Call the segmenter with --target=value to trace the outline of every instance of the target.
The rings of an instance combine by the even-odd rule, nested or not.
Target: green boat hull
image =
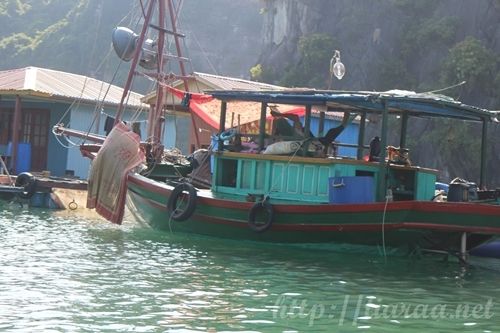
[[[196,207],[192,215],[183,222],[172,219],[167,208],[167,203],[174,188],[165,184],[161,184],[140,176],[129,177],[128,188],[129,208],[137,218],[149,224],[154,228],[175,233],[190,233],[237,240],[246,240],[279,243],[324,243],[353,244],[405,248],[412,250],[418,248],[449,251],[458,251],[462,234],[468,233],[467,249],[470,249],[490,239],[491,235],[500,233],[500,206],[487,204],[420,202],[416,201],[361,204],[301,204],[300,202],[270,201],[273,211],[272,224],[268,230],[258,233],[250,227],[249,213],[256,203],[245,201],[245,197],[230,196],[216,197],[208,190],[199,190],[196,196]]]

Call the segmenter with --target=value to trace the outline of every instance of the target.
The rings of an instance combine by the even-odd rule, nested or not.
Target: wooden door
[[[20,138],[20,142],[27,142],[31,144],[31,171],[41,171],[46,170],[47,166],[48,140],[49,130],[50,114],[49,110],[43,109],[23,109],[22,114],[23,114],[22,121],[22,130]]]

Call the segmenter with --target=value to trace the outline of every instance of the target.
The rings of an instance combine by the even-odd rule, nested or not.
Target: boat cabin
[[[361,203],[374,202],[376,197],[376,185],[379,181],[380,175],[379,162],[367,162],[360,160],[340,158],[321,158],[296,156],[292,158],[289,156],[222,152],[217,154],[215,167],[214,188],[218,193],[261,195],[269,194],[273,199],[296,200],[307,202],[328,203]],[[393,200],[430,200],[434,195],[437,170],[428,169],[417,167],[392,164],[387,165],[388,187],[392,189]],[[331,193],[337,191],[337,195]]]
[[[219,149],[214,156],[212,189],[219,194],[246,196],[248,200],[268,196],[274,200],[290,200],[308,203],[365,203],[389,200],[399,201],[408,200],[427,201],[432,199],[435,193],[438,170],[411,165],[407,157],[406,140],[408,120],[412,117],[443,117],[483,122],[480,187],[484,182],[486,124],[496,116],[489,111],[465,105],[443,96],[402,91],[381,93],[369,92],[295,91],[279,92],[239,91],[211,91],[212,96],[222,101],[220,125]],[[323,108],[324,112],[340,112],[359,117],[360,123],[356,157],[342,157],[331,153],[325,154],[327,147],[318,146],[318,140],[310,132],[311,107]],[[266,123],[270,107],[276,104],[289,104],[305,106],[304,137],[300,138],[280,137],[275,135]],[[259,134],[236,133],[233,140],[227,140],[226,122],[225,118],[232,101],[251,101],[261,103]],[[374,148],[365,144],[365,126],[369,113],[379,114],[382,119],[378,145],[389,149],[377,152],[378,156],[371,156]],[[388,115],[398,115],[401,122],[399,148],[387,147]],[[237,149],[231,146],[234,141],[241,147]],[[280,144],[282,149],[269,149]],[[245,150],[245,144],[254,148]]]

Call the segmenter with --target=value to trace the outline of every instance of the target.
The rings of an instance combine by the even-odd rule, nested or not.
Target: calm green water
[[[57,215],[53,212],[19,207],[0,203],[0,332],[361,332],[496,332],[500,327],[500,263],[483,259],[474,268],[462,269],[455,263],[443,263],[436,260],[389,257],[386,264],[377,253],[351,255],[340,252],[324,252],[280,246],[263,246],[259,244],[196,238],[159,232],[129,222],[119,227],[100,221]]]

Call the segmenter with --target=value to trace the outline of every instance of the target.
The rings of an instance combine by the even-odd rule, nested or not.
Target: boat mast
[[[174,16],[174,11],[173,0],[168,0],[168,4],[170,19],[172,26],[172,34],[174,38],[177,54],[179,61],[179,66],[181,73],[182,79],[184,83],[184,90],[189,93],[189,87],[188,82],[187,75],[183,61],[182,53],[179,40],[179,35],[177,31],[177,22],[175,14]],[[191,120],[193,132],[195,136],[196,144],[197,147],[201,146],[199,138],[196,124],[193,116],[191,114]]]
[[[158,82],[156,89],[156,97],[153,109],[149,111],[148,120],[147,135],[149,142],[152,146],[152,152],[154,157],[161,156],[163,136],[165,123],[163,116],[163,111],[165,95],[165,90],[162,83],[167,79],[163,71],[166,57],[163,52],[165,48],[165,38],[167,33],[173,36],[175,43],[177,54],[174,58],[178,59],[182,79],[184,83],[184,90],[189,92],[188,80],[184,63],[185,59],[182,54],[179,38],[184,36],[177,32],[177,28],[175,10],[173,0],[150,0],[149,4],[145,13],[143,26],[140,34],[137,40],[131,65],[127,79],[116,115],[114,125],[120,122],[123,114],[125,101],[130,91],[133,78],[143,50],[142,46],[146,38],[148,27],[152,27],[158,31],[158,38],[156,43],[157,59],[156,78]],[[158,5],[158,25],[151,24],[153,12],[153,8]],[[171,23],[171,30],[167,30],[166,15],[166,10],[168,10]],[[199,146],[198,132],[194,130],[197,145]],[[191,117],[193,129],[195,129],[196,125],[193,117]]]
[[[158,59],[157,73],[156,77],[159,82],[156,89],[156,98],[154,108],[148,119],[148,137],[151,138],[153,146],[158,149],[162,149],[161,144],[163,137],[165,122],[163,118],[163,111],[165,96],[165,90],[162,84],[165,80],[164,70],[165,58],[163,51],[165,48],[165,40],[166,34],[172,35],[175,43],[176,51],[176,56],[170,57],[178,60],[181,77],[184,83],[184,90],[189,93],[188,78],[184,63],[185,59],[183,56],[180,42],[180,38],[185,36],[177,32],[177,17],[174,5],[173,0],[159,0],[158,8],[159,12],[158,21],[158,26],[148,24],[158,31],[157,55]],[[171,30],[168,29],[166,21],[166,10],[168,11],[171,24]],[[199,146],[198,132],[194,130],[197,145]],[[193,129],[195,129],[196,125],[193,117],[191,117]],[[160,156],[161,151],[153,152],[154,156]]]
[[[163,113],[164,97],[164,89],[161,83],[164,81],[163,71],[164,61],[163,53],[165,42],[165,33],[166,29],[165,22],[165,1],[160,0],[158,6],[158,24],[160,28],[158,31],[157,54],[157,73],[156,77],[158,81],[156,88],[156,99],[154,107],[150,112],[148,119],[148,138],[150,139],[153,146],[153,156],[160,157],[163,150],[161,146],[164,121],[161,121]]]
[[[121,120],[123,112],[125,100],[129,93],[131,86],[134,74],[138,64],[142,50],[142,47],[137,47],[134,52],[133,58],[127,79],[118,108],[114,123],[114,125],[118,124]],[[151,0],[149,4],[145,18],[145,22],[138,40],[136,45],[142,46],[146,35],[148,25],[151,20],[152,15],[154,6],[156,4],[156,0]]]
[[[172,34],[174,38],[177,54],[177,55],[179,59],[179,66],[184,84],[185,91],[189,92],[188,82],[185,68],[184,64],[182,60],[182,53],[180,45],[179,36],[180,35],[177,31],[177,24],[176,15],[174,15],[174,8],[172,0],[167,0],[171,24],[172,26]]]

